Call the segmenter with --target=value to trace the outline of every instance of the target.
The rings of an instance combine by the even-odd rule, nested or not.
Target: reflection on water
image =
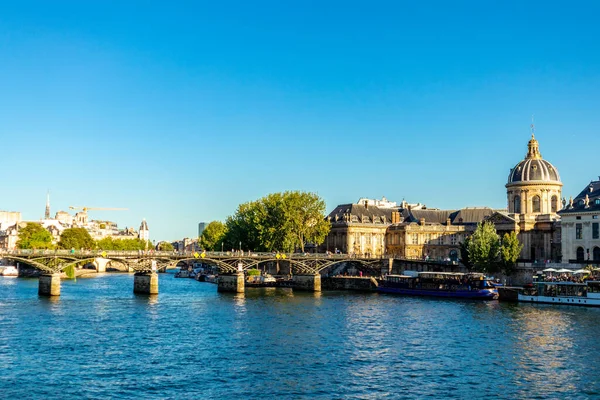
[[[124,274],[63,281],[60,298],[37,297],[37,280],[18,280],[16,284],[0,283],[0,362],[3,367],[2,398],[48,398],[60,393],[60,398],[239,398],[248,399],[345,398],[364,399],[395,398],[480,398],[487,393],[510,399],[531,398],[583,398],[597,396],[600,385],[594,377],[600,373],[600,354],[597,350],[596,335],[600,328],[600,310],[563,307],[427,299],[347,292],[313,293],[271,288],[249,289],[243,294],[217,293],[215,285],[161,274],[158,295],[146,296],[133,295],[133,276]],[[26,374],[41,365],[52,365],[41,374]]]

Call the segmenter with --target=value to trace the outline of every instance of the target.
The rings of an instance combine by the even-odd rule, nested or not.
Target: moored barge
[[[498,291],[491,281],[482,274],[478,273],[429,272],[421,272],[409,274],[405,270],[405,275],[389,275],[383,280],[378,288],[378,292],[403,295],[418,296],[424,296],[486,300],[498,299]]]

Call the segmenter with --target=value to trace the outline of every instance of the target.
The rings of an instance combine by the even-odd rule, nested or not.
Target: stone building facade
[[[457,262],[460,256],[460,243],[476,229],[477,224],[495,213],[493,209],[487,208],[466,208],[459,210],[434,210],[426,209],[414,210],[407,208],[400,210],[392,216],[394,223],[388,228],[386,237],[387,253],[397,258]]]
[[[4,211],[0,211],[0,250],[11,250],[15,249],[18,238],[18,225],[22,220],[20,212]]]
[[[386,231],[392,222],[392,212],[397,211],[394,203],[388,203],[394,205],[386,207],[376,206],[362,198],[361,204],[346,204],[338,205],[327,217],[331,224],[331,229],[325,241],[320,247],[320,251],[338,252],[352,255],[370,257],[378,257],[386,254],[386,245],[385,241]]]
[[[563,262],[586,264],[591,263],[600,264],[600,176],[598,181],[591,181],[581,192],[575,199],[571,199],[564,209],[558,212],[561,218],[561,245]]]

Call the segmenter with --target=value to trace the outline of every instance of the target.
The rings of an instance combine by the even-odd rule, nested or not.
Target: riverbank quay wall
[[[322,290],[343,290],[365,292],[371,292],[376,291],[380,281],[372,277],[325,277],[321,279],[321,286]]]

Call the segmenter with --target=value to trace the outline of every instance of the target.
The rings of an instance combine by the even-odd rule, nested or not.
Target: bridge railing
[[[167,251],[145,250],[126,251],[104,250],[94,250],[56,249],[52,250],[46,249],[18,249],[12,250],[0,249],[0,255],[25,256],[29,257],[34,256],[50,256],[105,257],[109,258],[120,257],[154,257],[177,258],[257,258],[261,259],[272,258],[284,260],[287,259],[332,259],[336,260],[349,259],[369,259],[388,258],[388,256],[362,256],[346,254],[324,253],[294,253],[272,252],[225,251],[223,252],[217,251]]]

